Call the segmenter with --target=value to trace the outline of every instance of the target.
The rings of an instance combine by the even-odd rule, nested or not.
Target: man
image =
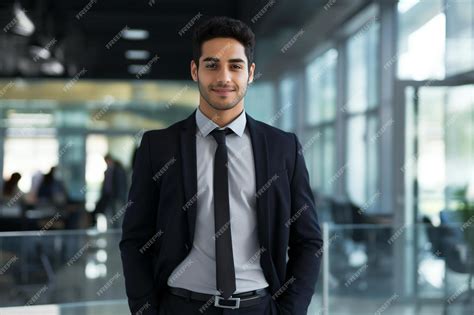
[[[104,173],[104,179],[101,191],[101,195],[96,205],[94,216],[95,216],[99,213],[104,213],[112,226],[115,227],[119,227],[121,222],[119,220],[121,216],[117,220],[113,220],[118,210],[126,204],[127,176],[125,169],[119,161],[113,158],[111,154],[105,154],[104,160],[106,163],[107,167]]]
[[[122,239],[120,244],[129,306],[133,314],[165,314],[169,315],[194,314],[270,314],[301,315],[306,314],[318,275],[322,248],[322,239],[301,146],[294,134],[285,132],[253,119],[244,111],[244,97],[248,86],[253,80],[255,65],[253,61],[254,35],[248,26],[240,21],[224,17],[215,17],[205,22],[196,29],[193,36],[193,59],[191,63],[191,76],[198,83],[200,94],[199,106],[188,118],[165,129],[145,132],[137,152],[129,197],[131,204],[125,214]]]

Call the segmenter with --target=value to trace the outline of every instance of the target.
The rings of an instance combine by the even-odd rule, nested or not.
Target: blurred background
[[[474,314],[473,276],[474,272],[474,0],[333,0],[265,1],[117,0],[37,0],[23,1],[3,0],[0,4],[0,169],[3,179],[0,184],[0,314],[128,314],[118,246],[121,220],[127,207],[127,197],[135,151],[145,130],[164,128],[190,115],[199,103],[199,92],[189,73],[192,29],[209,16],[224,15],[244,20],[256,33],[256,78],[245,99],[245,110],[254,118],[299,135],[325,237],[322,272],[308,314]]]

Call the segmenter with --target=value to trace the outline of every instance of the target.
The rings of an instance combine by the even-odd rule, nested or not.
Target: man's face
[[[202,53],[199,62],[199,68],[193,60],[191,63],[191,73],[194,81],[198,82],[199,89],[201,96],[210,106],[216,110],[225,110],[230,109],[240,103],[245,96],[248,84],[252,82],[255,64],[252,64],[249,71],[248,62],[244,47],[240,42],[232,38],[215,38],[202,43]]]

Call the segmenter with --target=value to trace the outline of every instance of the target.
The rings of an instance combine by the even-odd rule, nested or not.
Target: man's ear
[[[253,82],[254,76],[255,67],[256,67],[255,63],[252,63],[249,69],[249,78],[248,82],[249,84]]]
[[[190,66],[191,75],[193,80],[196,82],[198,81],[198,67],[194,61],[195,60],[192,60]]]

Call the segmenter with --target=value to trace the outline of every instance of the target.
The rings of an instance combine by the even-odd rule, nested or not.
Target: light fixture
[[[55,60],[48,60],[41,64],[41,71],[46,74],[49,75],[62,75],[64,72],[64,67],[59,61]]]
[[[33,23],[30,18],[26,15],[25,11],[20,6],[18,3],[14,3],[13,11],[15,19],[15,23],[12,29],[12,32],[19,35],[26,36],[30,36],[34,33],[35,29],[35,27]]]
[[[150,55],[149,51],[145,50],[128,50],[125,52],[125,56],[127,59],[134,60],[146,60],[148,59]]]
[[[123,38],[130,40],[143,40],[148,38],[149,37],[149,33],[147,30],[137,29],[125,29],[122,36],[123,36]]]
[[[146,74],[150,71],[150,67],[145,66],[147,65],[132,64],[128,66],[128,69],[129,73],[134,74]]]
[[[43,47],[35,45],[31,45],[29,49],[34,61],[41,59],[45,60],[51,57],[51,55],[50,51]]]

